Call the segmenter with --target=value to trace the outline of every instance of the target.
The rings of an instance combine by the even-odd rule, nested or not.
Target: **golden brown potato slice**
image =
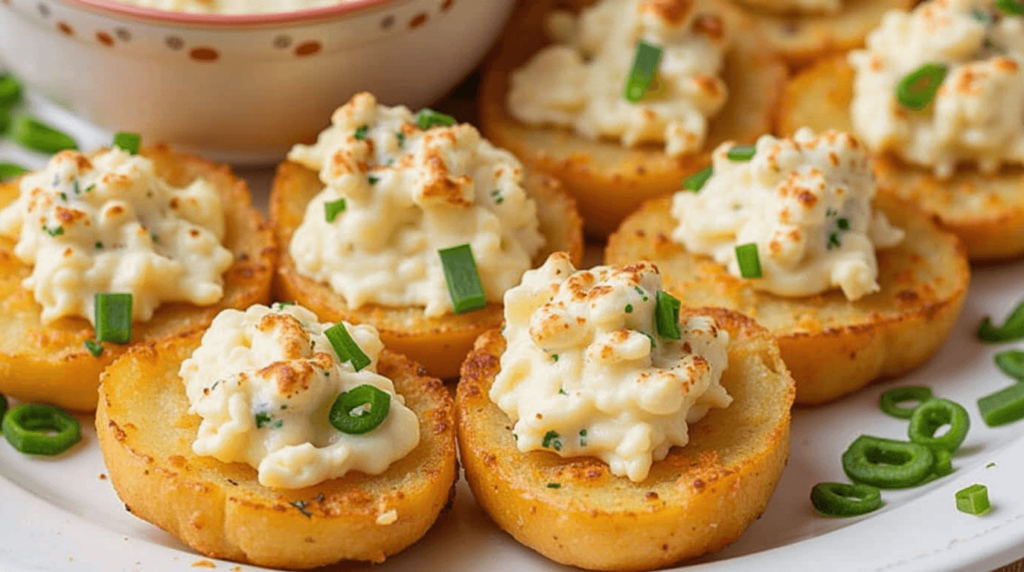
[[[312,568],[345,559],[380,562],[422,538],[449,501],[456,477],[454,410],[450,394],[438,379],[424,377],[415,362],[385,350],[379,363],[379,373],[394,380],[396,388],[419,419],[421,442],[412,452],[376,477],[357,472],[302,489],[274,489],[258,485],[256,471],[245,463],[227,463],[194,454],[191,447],[201,419],[187,413],[189,404],[177,369],[199,344],[203,331],[188,335],[139,346],[104,371],[96,420],[99,443],[114,488],[129,511],[163,529],[204,555],[277,568]]]
[[[745,6],[743,0],[735,0],[753,20],[774,49],[794,68],[838,52],[843,52],[863,45],[866,35],[879,24],[883,15],[890,10],[910,10],[915,0],[844,0],[842,10],[835,14],[816,14],[810,15],[786,14]]]
[[[520,452],[513,441],[510,419],[489,399],[488,392],[498,370],[506,342],[496,329],[483,335],[464,364],[456,398],[460,454],[467,479],[476,498],[494,521],[521,543],[558,562],[599,570],[647,570],[721,549],[738,538],[745,528],[763,512],[786,464],[789,448],[790,409],[794,396],[793,382],[770,335],[748,318],[722,309],[683,310],[683,315],[711,315],[730,333],[729,362],[721,383],[735,400],[727,409],[714,409],[690,430],[690,443],[672,449],[667,458],[654,464],[647,479],[638,483],[611,474],[606,463],[591,457],[563,458],[551,452]]]
[[[0,392],[26,401],[51,403],[74,410],[91,411],[96,408],[100,371],[128,349],[126,345],[103,343],[103,353],[95,358],[83,344],[94,337],[93,326],[83,318],[64,318],[47,325],[40,322],[41,309],[30,291],[22,288],[21,281],[31,273],[31,267],[20,262],[14,255],[15,241],[0,236]],[[253,207],[247,186],[226,167],[216,165],[196,157],[173,152],[164,147],[143,149],[142,154],[154,160],[158,175],[177,186],[184,186],[200,177],[207,178],[220,193],[225,208],[226,228],[224,246],[235,254],[235,262],[224,274],[224,298],[209,307],[178,303],[160,305],[151,320],[132,324],[132,344],[175,338],[194,329],[207,327],[218,312],[225,308],[242,308],[269,300],[272,275],[277,253],[272,233],[259,212]],[[19,181],[13,180],[0,185],[0,209],[17,199]]]
[[[890,197],[878,197],[875,206],[885,212],[891,222],[906,232],[906,239],[897,247],[878,251],[880,292],[850,303],[838,289],[811,297],[788,298],[754,290],[749,282],[735,277],[709,257],[692,254],[670,239],[675,222],[670,213],[670,197],[649,202],[628,218],[609,240],[604,260],[611,265],[646,259],[657,264],[664,278],[665,288],[687,305],[724,307],[750,316],[776,336],[783,357],[796,382],[796,402],[800,404],[821,404],[846,395],[877,379],[897,376],[921,365],[940,347],[957,319],[968,287],[970,271],[962,242],[957,237],[940,229],[930,218],[910,206]]]
[[[880,193],[894,195],[913,203],[929,214],[937,217],[942,225],[962,238],[971,261],[991,261],[1024,256],[1024,168],[1006,166],[995,175],[983,175],[975,169],[959,169],[950,180],[943,181],[936,179],[929,170],[906,164],[892,156],[884,155],[873,160]],[[843,57],[823,61],[800,74],[787,86],[779,120],[779,130],[786,135],[803,126],[807,126],[819,132],[831,127],[853,133],[849,110],[855,71]]]
[[[490,303],[482,310],[457,315],[451,314],[435,318],[426,318],[421,307],[388,307],[372,304],[356,309],[348,308],[343,297],[326,284],[300,274],[296,269],[288,249],[292,235],[304,217],[306,206],[324,187],[315,172],[293,162],[285,162],[278,169],[270,199],[271,222],[282,251],[274,286],[276,298],[280,300],[296,301],[315,312],[323,321],[365,323],[375,326],[386,347],[408,356],[424,366],[431,374],[445,379],[456,377],[463,359],[472,347],[473,342],[482,332],[499,326],[503,319],[501,303]],[[575,265],[581,263],[583,250],[582,225],[574,200],[563,192],[557,181],[543,175],[527,174],[525,190],[536,201],[541,233],[548,242],[533,262],[539,267],[551,252],[568,251]]]
[[[578,10],[594,0],[533,0],[521,3],[483,76],[479,94],[479,113],[482,131],[494,143],[515,153],[528,167],[555,175],[578,201],[588,235],[602,238],[614,230],[620,221],[647,199],[678,190],[683,179],[709,162],[710,152],[720,143],[730,140],[749,143],[770,130],[786,72],[785,67],[756,32],[752,23],[733,9],[722,6],[722,14],[735,33],[735,45],[727,56],[724,78],[730,94],[725,106],[711,124],[704,152],[673,159],[665,154],[661,145],[649,145],[628,149],[614,141],[585,139],[566,129],[530,127],[515,120],[506,109],[509,74],[547,43],[543,28],[543,17],[557,5]]]

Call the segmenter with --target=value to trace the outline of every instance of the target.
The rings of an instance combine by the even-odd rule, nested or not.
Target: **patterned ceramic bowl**
[[[515,0],[357,0],[335,6],[275,14],[213,15],[167,12],[106,0],[0,0],[0,57],[29,87],[105,129],[140,132],[149,142],[167,142],[223,160],[247,163],[278,161],[294,142],[310,139],[328,123],[330,113],[357,91],[372,91],[385,104],[405,104],[414,109],[427,105],[447,92],[471,71],[499,33]]]

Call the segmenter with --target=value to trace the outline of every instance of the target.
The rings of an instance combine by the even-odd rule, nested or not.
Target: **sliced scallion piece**
[[[1009,350],[995,355],[995,363],[1005,374],[1019,381],[1024,382],[1024,351],[1018,350]]]
[[[14,448],[23,454],[50,456],[59,454],[67,450],[81,440],[81,427],[77,420],[61,408],[52,405],[38,404],[22,404],[13,408],[3,417],[2,426],[3,435]]]
[[[63,150],[78,148],[76,141],[68,135],[44,123],[29,117],[22,116],[15,119],[11,132],[11,136],[14,141],[25,148],[43,153],[56,153]]]
[[[1024,383],[1019,383],[978,399],[977,403],[981,415],[987,426],[994,427],[1017,421],[1024,418]]]
[[[94,357],[98,357],[102,354],[104,349],[102,345],[97,342],[93,340],[89,339],[84,342],[84,344],[87,349]]]
[[[905,488],[917,485],[931,474],[934,463],[934,454],[927,446],[916,443],[892,440],[865,435],[860,435],[841,456],[844,473],[855,483],[865,483],[882,489]]]
[[[425,130],[435,127],[445,127],[454,125],[456,122],[455,118],[449,115],[438,112],[428,108],[424,108],[417,113],[416,118],[416,122],[420,129]]]
[[[762,271],[756,242],[742,245],[738,245],[735,249],[741,277],[749,279],[757,279],[762,277]]]
[[[997,8],[1007,14],[1017,16],[1024,15],[1024,1],[1018,0],[996,0],[995,4]]]
[[[340,198],[336,200],[324,203],[325,213],[325,218],[328,223],[334,222],[338,216],[340,214],[346,210],[346,198]]]
[[[371,363],[370,359],[361,349],[351,336],[342,321],[333,326],[324,331],[324,334],[328,339],[341,362],[350,361],[355,371],[359,371],[367,366]]]
[[[141,135],[129,132],[119,132],[114,135],[113,145],[127,152],[132,155],[137,155],[141,145]]]
[[[13,121],[13,114],[10,108],[0,107],[0,136],[5,135],[9,130]]]
[[[928,106],[934,99],[938,90],[945,78],[949,68],[945,64],[935,63],[928,63],[923,65],[903,78],[896,86],[896,98],[903,107],[914,110],[921,110]]]
[[[681,302],[669,293],[659,290],[656,295],[655,318],[656,326],[658,335],[664,338],[676,340],[681,339],[681,331],[679,327],[679,318]]]
[[[94,315],[96,340],[124,344],[130,342],[132,321],[132,295],[128,293],[96,293],[94,300]]]
[[[369,131],[369,125],[362,125],[355,130],[354,135],[355,140],[365,140]]]
[[[626,82],[624,94],[625,99],[632,103],[640,102],[654,80],[662,55],[662,47],[644,40],[640,40],[637,44],[632,65]]]
[[[1003,325],[998,327],[994,326],[990,317],[986,316],[980,324],[977,333],[979,339],[986,342],[1006,342],[1024,339],[1024,302],[1021,302],[1011,313],[1006,319]]]
[[[686,178],[682,183],[683,189],[691,192],[698,193],[703,188],[706,183],[713,175],[713,166],[709,166],[693,174]]]
[[[908,429],[908,436],[911,441],[927,446],[934,451],[938,449],[944,449],[954,454],[966,437],[970,427],[969,415],[966,410],[958,403],[945,399],[937,398],[928,400],[921,404],[913,411]],[[949,429],[941,435],[936,434],[940,428],[948,425]]]
[[[24,173],[28,172],[28,169],[13,163],[0,163],[0,182],[17,177]]]
[[[335,401],[329,413],[329,423],[343,433],[354,435],[361,435],[373,430],[384,422],[389,413],[391,398],[390,394],[379,389],[373,385],[363,384],[339,395]]]
[[[986,486],[979,484],[974,484],[963,489],[956,491],[955,496],[957,509],[962,512],[973,515],[981,515],[989,511],[991,507]]]
[[[464,244],[439,251],[447,286],[453,306],[455,315],[484,308],[487,302],[473,254],[469,244]]]
[[[892,417],[900,419],[910,419],[915,409],[921,404],[932,398],[932,390],[926,386],[905,386],[891,389],[882,394],[879,401],[880,409],[886,414]],[[908,402],[916,402],[913,407],[904,407],[902,404]]]
[[[881,494],[878,488],[864,484],[850,484],[831,482],[821,482],[812,487],[811,500],[815,508],[826,515],[847,517],[861,515],[878,509],[882,504]]]
[[[744,162],[752,160],[756,153],[756,147],[753,145],[746,145],[744,146],[736,146],[731,148],[727,153],[727,158],[734,162]]]
[[[0,107],[6,108],[10,108],[14,106],[20,101],[22,92],[20,83],[11,75],[0,75]]]

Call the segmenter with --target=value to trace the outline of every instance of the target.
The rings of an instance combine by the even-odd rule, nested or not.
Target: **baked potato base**
[[[510,419],[487,397],[506,343],[497,329],[482,335],[464,365],[456,399],[461,461],[475,498],[495,522],[519,542],[555,561],[596,570],[647,570],[719,550],[737,539],[745,528],[763,512],[787,462],[789,447],[790,409],[794,396],[793,383],[770,335],[751,320],[725,309],[683,310],[684,315],[700,314],[713,316],[730,334],[729,364],[721,381],[735,401],[726,409],[712,409],[704,419],[690,427],[690,443],[672,449],[667,458],[654,464],[647,479],[639,483],[611,475],[606,463],[590,457],[563,458],[551,452],[519,452],[512,437]]]
[[[22,288],[21,281],[30,275],[32,268],[19,261],[14,254],[15,240],[0,236],[0,392],[25,401],[50,403],[73,410],[91,411],[96,408],[100,371],[128,349],[128,345],[102,343],[103,353],[95,358],[84,345],[86,340],[94,339],[94,329],[87,320],[80,318],[63,318],[45,326],[40,320],[41,308],[35,301],[31,291]],[[142,154],[154,160],[158,175],[175,185],[184,186],[199,177],[206,177],[218,191],[225,209],[226,234],[223,243],[235,256],[235,261],[224,274],[224,297],[211,306],[198,306],[186,303],[161,304],[150,321],[133,323],[131,344],[177,338],[182,333],[208,326],[219,311],[225,308],[242,308],[268,300],[277,252],[271,231],[258,210],[253,207],[247,185],[228,169],[193,156],[173,152],[164,147],[142,149]],[[19,179],[0,184],[0,209],[18,198]]]
[[[612,232],[625,216],[637,208],[644,200],[678,190],[684,178],[710,163],[710,152],[722,142],[730,140],[747,143],[770,131],[786,73],[785,67],[754,29],[754,24],[733,8],[721,7],[727,23],[735,29],[735,46],[728,55],[723,77],[730,90],[728,101],[717,117],[712,120],[704,151],[676,158],[665,155],[663,145],[649,145],[632,148],[622,147],[617,141],[586,139],[567,129],[532,127],[516,121],[505,108],[510,74],[548,43],[543,30],[543,17],[556,6],[578,10],[594,0],[533,0],[520,3],[492,59],[485,67],[479,91],[478,112],[482,131],[492,142],[513,152],[529,167],[556,176],[578,201],[587,235],[602,238]]]
[[[786,298],[755,290],[747,281],[730,275],[727,269],[706,256],[692,254],[670,239],[676,221],[671,217],[671,197],[651,201],[629,217],[609,240],[604,262],[615,265],[644,259],[658,264],[667,290],[680,299],[684,306],[717,306],[741,312],[768,329],[777,338],[782,355],[796,383],[797,404],[821,404],[841,397],[879,379],[898,376],[923,364],[942,345],[956,321],[968,289],[970,270],[962,242],[954,235],[940,229],[928,216],[893,197],[876,197],[875,208],[883,210],[893,224],[907,232],[901,245],[877,252],[881,291],[850,303],[838,289],[810,297]]]
[[[951,179],[944,181],[937,180],[929,169],[906,164],[893,156],[883,155],[873,159],[880,194],[894,195],[913,203],[929,214],[936,216],[942,225],[962,238],[971,261],[996,261],[1024,256],[1024,167],[1005,167],[994,175],[985,175],[972,168],[959,168]],[[779,131],[789,135],[805,125],[820,132],[829,128],[853,132],[849,109],[853,91],[854,71],[844,58],[832,58],[818,63],[798,75],[787,85],[779,118]]]
[[[499,303],[490,303],[480,311],[429,318],[424,316],[422,307],[389,307],[369,303],[357,309],[348,308],[343,297],[329,286],[299,273],[289,252],[291,237],[302,221],[307,204],[324,188],[316,172],[292,162],[285,162],[279,166],[270,197],[270,211],[272,224],[281,252],[274,285],[277,300],[295,301],[314,311],[323,321],[365,323],[376,327],[385,346],[422,364],[430,374],[444,379],[457,377],[461,363],[476,339],[482,332],[499,326],[503,319],[503,306]],[[534,258],[534,265],[539,267],[551,252],[568,251],[575,265],[580,265],[583,253],[582,222],[576,208],[575,201],[564,192],[556,181],[544,175],[527,174],[525,190],[536,201],[541,233],[546,239],[545,248]]]
[[[419,418],[421,441],[413,451],[376,477],[357,472],[304,489],[272,489],[258,485],[256,470],[243,463],[228,464],[191,452],[201,418],[190,414],[178,368],[200,342],[201,331],[154,343],[139,345],[104,371],[96,417],[97,438],[114,488],[129,512],[162,528],[205,556],[280,568],[306,569],[346,559],[380,562],[422,537],[449,503],[457,475],[455,452],[455,428],[452,398],[439,379],[425,377],[417,364],[386,350],[381,356],[378,372],[394,380],[396,389]],[[394,522],[379,525],[377,519],[392,511],[396,511]]]

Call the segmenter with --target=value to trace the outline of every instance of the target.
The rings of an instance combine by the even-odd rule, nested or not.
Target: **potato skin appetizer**
[[[923,364],[943,344],[958,316],[968,288],[970,272],[962,242],[911,206],[896,199],[878,195],[874,208],[882,210],[893,224],[906,232],[906,238],[898,247],[877,251],[880,292],[850,303],[838,289],[815,296],[787,298],[755,290],[750,283],[730,275],[726,269],[709,258],[690,253],[670,238],[675,222],[670,213],[671,197],[650,201],[628,218],[609,240],[604,259],[609,265],[640,259],[656,262],[664,277],[666,289],[688,306],[719,306],[747,314],[777,337],[782,356],[796,381],[796,403],[815,405],[833,401],[866,385],[873,380],[898,376]]]
[[[506,341],[496,329],[481,336],[463,367],[456,401],[461,459],[474,496],[497,524],[520,542],[557,562],[598,570],[647,570],[721,549],[738,538],[744,529],[763,512],[785,466],[789,449],[790,409],[794,395],[793,383],[770,335],[748,318],[721,309],[683,310],[682,321],[695,314],[712,316],[730,335],[729,364],[721,382],[735,400],[728,408],[711,410],[704,419],[690,427],[690,443],[672,449],[667,458],[654,464],[647,479],[638,483],[611,474],[606,464],[592,457],[563,458],[547,451],[520,453],[513,440],[510,419],[489,399],[488,392],[498,370]]]
[[[287,250],[292,236],[303,219],[307,203],[315,197],[323,187],[316,172],[292,162],[284,162],[278,169],[270,200],[271,221],[278,242],[282,247],[282,256],[275,276],[274,291],[277,299],[298,302],[314,311],[325,321],[343,321],[371,324],[377,329],[386,347],[408,356],[425,367],[431,374],[445,379],[457,376],[462,359],[470,350],[474,341],[482,332],[499,326],[502,320],[502,304],[490,303],[482,310],[461,314],[449,314],[436,318],[427,318],[420,307],[396,308],[373,304],[367,304],[355,310],[348,308],[343,297],[332,290],[330,286],[300,274]],[[564,192],[556,181],[543,175],[527,174],[524,186],[527,193],[536,200],[541,233],[548,242],[535,259],[535,264],[540,264],[551,252],[568,251],[574,262],[579,263],[583,255],[582,221],[576,210],[575,201]]]
[[[0,392],[28,401],[50,403],[77,411],[95,410],[101,371],[129,348],[125,345],[103,343],[103,353],[94,357],[84,344],[95,337],[93,327],[86,319],[65,317],[45,326],[40,320],[41,308],[34,300],[32,292],[22,288],[21,282],[32,270],[14,256],[15,241],[0,237],[0,305],[3,317],[0,341]],[[183,186],[200,177],[207,178],[219,192],[225,208],[225,245],[235,256],[235,261],[224,274],[224,296],[216,303],[206,307],[179,302],[163,304],[149,321],[133,323],[131,343],[143,343],[176,338],[195,329],[207,327],[219,311],[226,308],[243,308],[269,299],[272,274],[277,255],[274,239],[261,214],[253,207],[247,186],[228,169],[196,157],[173,152],[165,147],[142,149],[141,154],[154,161],[158,175],[175,185]],[[20,178],[0,184],[0,208],[17,199]]]
[[[882,155],[873,159],[880,194],[893,195],[916,205],[925,212],[936,217],[945,228],[961,237],[966,245],[969,258],[973,261],[995,261],[1024,256],[1024,173],[1020,167],[1004,168],[997,175],[987,176],[974,169],[960,169],[947,182],[936,179],[929,170],[911,166],[893,157]],[[844,58],[833,58],[821,62],[796,76],[786,88],[780,114],[778,130],[783,133],[791,133],[804,125],[816,129],[832,128],[853,132],[850,116],[854,71]]]
[[[532,127],[516,121],[505,108],[510,74],[548,43],[543,28],[544,16],[557,6],[578,10],[594,2],[590,0],[559,2],[553,0],[535,0],[520,4],[491,62],[485,67],[479,92],[478,106],[481,129],[487,138],[497,145],[513,152],[527,167],[554,175],[578,201],[588,236],[603,238],[615,229],[627,213],[632,212],[645,200],[677,190],[683,178],[703,167],[713,149],[723,141],[753,142],[758,136],[770,130],[786,73],[785,67],[753,28],[753,24],[734,9],[721,6],[728,25],[735,28],[735,45],[727,55],[723,78],[730,91],[726,105],[711,122],[704,152],[673,158],[665,154],[663,146],[654,145],[626,148],[615,141],[586,139],[566,129]]]
[[[356,472],[303,489],[272,489],[258,485],[256,470],[243,463],[226,463],[193,454],[191,446],[201,419],[187,413],[189,404],[177,369],[199,344],[203,331],[136,347],[104,372],[96,423],[99,442],[114,488],[130,512],[164,529],[204,555],[277,568],[306,569],[347,559],[380,562],[421,538],[449,502],[456,477],[454,414],[451,396],[439,380],[423,376],[422,368],[405,358],[385,350],[379,363],[380,373],[390,378],[419,419],[421,440],[415,450],[376,477]]]

